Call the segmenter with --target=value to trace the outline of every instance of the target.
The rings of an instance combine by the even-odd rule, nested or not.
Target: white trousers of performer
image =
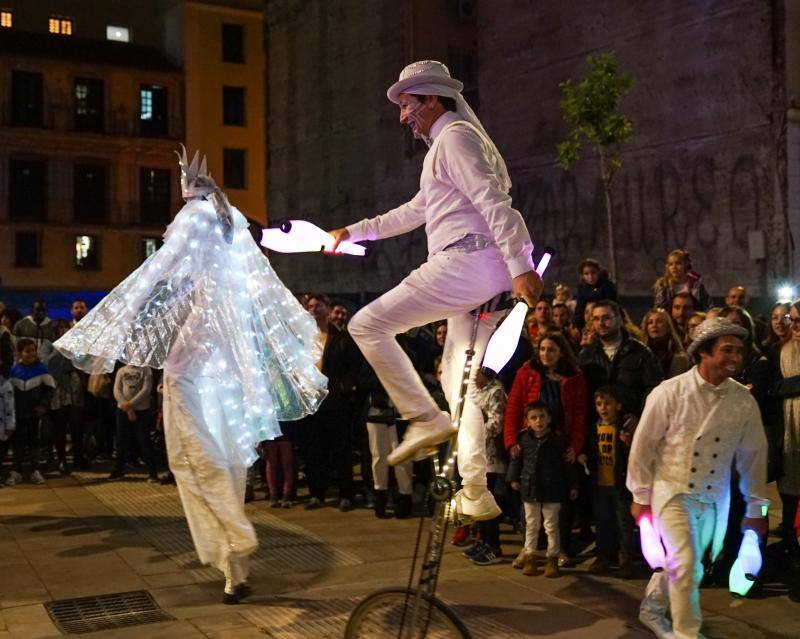
[[[559,516],[561,504],[557,502],[532,502],[524,501],[525,529],[525,536],[524,549],[526,554],[533,554],[536,549],[540,530],[543,523],[547,538],[547,549],[546,553],[548,558],[557,557],[561,551],[560,543]]]
[[[657,636],[672,639],[696,639],[701,636],[700,631],[702,620],[699,589],[704,573],[702,558],[712,541],[716,523],[716,505],[703,503],[686,494],[680,494],[672,498],[654,519],[661,536],[666,552],[666,570],[653,574],[646,588],[645,596],[640,607],[640,617],[662,621],[663,632],[656,632]],[[672,620],[671,633],[666,616],[668,609]]]
[[[366,426],[368,434],[369,447],[371,455],[374,489],[381,491],[388,490],[389,472],[388,456],[399,444],[396,426],[392,424],[366,422]],[[412,476],[413,460],[408,460],[395,466],[395,474],[400,494],[409,495],[413,493],[413,483]]]
[[[203,383],[201,397],[200,380],[186,376],[173,376],[165,371],[164,382],[164,429],[170,468],[175,478],[193,541],[201,562],[215,566],[225,574],[227,587],[245,582],[249,571],[249,556],[257,547],[256,534],[244,511],[244,497],[247,468],[229,463],[234,457],[220,432],[225,415],[221,396],[213,392],[213,383]]]
[[[448,319],[448,330],[442,358],[443,372],[442,385],[452,411],[455,405],[470,339],[473,319],[469,312],[500,293],[511,289],[511,278],[498,248],[490,247],[473,253],[443,252],[430,256],[428,261],[408,275],[400,284],[358,312],[348,325],[349,332],[374,370],[384,388],[403,418],[410,420],[431,420],[439,410],[409,359],[395,339],[396,334],[442,319]],[[474,380],[482,361],[488,339],[503,312],[489,314],[481,319],[470,377],[470,388],[467,392],[458,439],[458,467],[464,485],[486,485],[486,464],[484,422],[480,408],[474,398]]]

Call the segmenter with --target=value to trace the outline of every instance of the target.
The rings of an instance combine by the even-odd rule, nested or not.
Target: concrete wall
[[[550,244],[559,251],[548,280],[575,283],[578,260],[591,254],[606,262],[605,220],[596,159],[591,152],[568,173],[554,166],[555,146],[567,133],[559,107],[559,82],[582,75],[587,54],[614,49],[622,67],[637,80],[623,106],[634,122],[635,138],[625,149],[623,167],[616,179],[618,261],[623,295],[647,295],[669,249],[682,246],[692,250],[696,269],[705,275],[712,294],[720,294],[732,283],[745,285],[754,295],[764,295],[788,272],[786,178],[776,168],[786,147],[779,135],[784,109],[784,21],[782,0],[677,0],[673,2],[620,0],[561,3],[512,0],[477,2],[476,25],[453,15],[457,2],[372,2],[368,13],[357,0],[325,3],[302,0],[276,0],[266,4],[270,96],[268,122],[269,172],[268,196],[272,223],[288,216],[311,219],[330,229],[405,202],[416,190],[422,153],[406,154],[404,134],[396,124],[396,111],[383,95],[403,65],[413,59],[447,59],[449,46],[470,47],[476,37],[479,60],[480,116],[506,158],[513,178],[515,204],[523,213],[538,247]],[[291,288],[380,292],[395,283],[425,257],[424,235],[420,232],[375,244],[367,260],[310,256],[270,257]],[[749,231],[764,232],[767,259],[750,259]]]
[[[577,261],[591,254],[607,262],[607,240],[596,158],[591,152],[568,173],[553,166],[556,143],[564,139],[567,129],[559,110],[560,82],[583,75],[585,55],[614,49],[622,69],[634,75],[635,83],[622,107],[634,122],[634,140],[624,148],[623,166],[615,182],[617,241],[621,291],[626,294],[645,294],[663,267],[664,254],[675,247],[688,247],[712,294],[722,294],[731,284],[741,284],[757,295],[765,295],[776,281],[787,274],[787,223],[775,164],[785,143],[777,137],[783,111],[782,6],[757,0],[721,1],[636,1],[542,3],[514,0],[495,4],[479,3],[480,85],[485,124],[508,161],[515,185],[514,195],[537,244],[551,243],[559,252],[551,277],[575,282]],[[748,250],[748,231],[764,231],[768,259],[752,260]]]
[[[272,0],[266,5],[268,77],[268,198],[271,225],[285,218],[306,218],[332,229],[387,210],[410,199],[417,190],[423,150],[411,151],[405,131],[399,126],[397,108],[384,95],[405,64],[417,58],[446,59],[448,46],[475,47],[475,24],[459,21],[450,9],[453,3],[418,1],[377,0],[366,5],[360,0],[343,0],[332,3],[297,0]],[[285,283],[295,290],[321,290],[335,292],[384,291],[426,258],[425,232],[419,231],[402,237],[377,243],[367,259],[313,255],[269,256]]]

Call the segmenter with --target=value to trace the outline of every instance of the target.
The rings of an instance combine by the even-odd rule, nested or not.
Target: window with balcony
[[[130,32],[129,28],[120,26],[108,25],[106,28],[106,36],[107,40],[123,42],[130,42]]]
[[[5,9],[0,11],[0,28],[13,28],[13,12]]]
[[[104,129],[104,100],[105,94],[104,81],[100,79],[76,78],[74,88],[74,121],[76,130],[102,132]]]
[[[13,124],[28,126],[41,126],[43,122],[43,77],[41,73],[15,70],[12,74],[12,102],[11,115]]]
[[[49,19],[48,27],[51,34],[55,34],[68,36],[73,34],[73,21],[71,17],[52,15]]]
[[[46,163],[40,160],[16,159],[12,157],[9,162],[9,213],[12,220],[46,220],[46,194],[47,186],[45,176]]]
[[[76,222],[104,222],[107,216],[106,166],[102,164],[90,163],[80,163],[74,165],[74,182],[73,217]]]
[[[246,152],[242,149],[237,149],[223,148],[223,180],[224,186],[229,188],[246,189]]]
[[[228,24],[223,23],[221,29],[222,57],[222,62],[237,63],[244,63],[244,28],[242,25]]]
[[[141,85],[140,90],[140,107],[139,111],[140,123],[140,131],[141,135],[156,136],[168,135],[168,103],[167,88],[157,85]]]
[[[233,126],[245,126],[245,88],[241,87],[223,86],[223,124]]]
[[[170,189],[171,181],[171,172],[167,169],[140,168],[140,221],[145,224],[162,225],[168,223],[170,219],[171,195]]]
[[[41,266],[41,233],[32,231],[15,232],[15,266],[25,268],[35,268]]]
[[[91,235],[77,235],[75,238],[75,267],[82,270],[94,270],[98,269],[100,265],[99,254],[99,240],[97,236]]]

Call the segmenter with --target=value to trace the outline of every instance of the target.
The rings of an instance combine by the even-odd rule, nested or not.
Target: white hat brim
[[[397,104],[402,93],[413,93],[413,91],[408,91],[408,89],[416,85],[427,84],[437,84],[445,88],[452,89],[460,93],[463,89],[463,83],[457,79],[444,77],[437,74],[419,74],[399,81],[392,85],[387,91],[387,98],[392,102]]]

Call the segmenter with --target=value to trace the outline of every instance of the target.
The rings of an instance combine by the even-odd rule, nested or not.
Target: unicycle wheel
[[[420,597],[415,615],[413,611],[416,599],[416,591],[398,587],[393,587],[380,590],[370,594],[358,604],[349,617],[345,632],[345,639],[371,639],[378,637],[405,639],[471,639],[471,635],[464,624],[448,606],[435,597]]]

